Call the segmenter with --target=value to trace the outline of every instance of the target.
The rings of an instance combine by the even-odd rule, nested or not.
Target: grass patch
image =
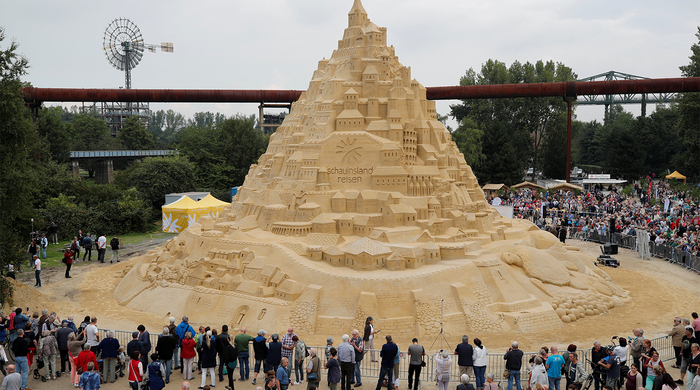
[[[145,233],[128,233],[116,236],[122,241],[123,249],[127,249],[132,246],[152,241],[152,240],[164,238],[169,239],[178,235],[175,233],[162,233],[160,221],[154,223],[151,230]],[[62,250],[68,245],[68,247],[73,240],[60,240],[58,244],[50,244],[47,248],[46,255],[46,259],[42,258],[41,253],[39,255],[42,261],[42,269],[50,268],[59,266],[66,267],[62,262],[63,254]],[[104,256],[107,261],[111,255],[109,242],[113,236],[107,236],[107,251]],[[94,242],[92,253],[93,262],[97,260],[98,253]],[[21,264],[21,269],[26,270],[29,263],[29,256],[27,253],[27,260]],[[85,252],[82,247],[80,253],[81,260]],[[96,241],[98,237],[91,237]]]

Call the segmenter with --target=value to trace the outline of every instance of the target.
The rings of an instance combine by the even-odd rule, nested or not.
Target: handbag
[[[508,369],[504,369],[503,374],[503,378],[505,379],[509,379],[510,375],[510,371]]]
[[[318,373],[319,372],[311,372],[307,374],[307,381],[317,381],[319,380]],[[318,357],[315,356],[314,358],[318,359],[314,362],[313,358],[312,357],[313,367],[315,367],[318,371],[319,367],[319,361]]]

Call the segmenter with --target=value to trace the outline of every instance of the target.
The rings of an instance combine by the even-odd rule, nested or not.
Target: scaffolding
[[[117,136],[119,132],[123,127],[127,119],[131,116],[137,116],[141,124],[148,130],[150,121],[150,110],[148,102],[96,102],[86,105],[83,101],[83,105],[80,108],[80,113],[93,116],[104,121],[108,127],[112,136]]]

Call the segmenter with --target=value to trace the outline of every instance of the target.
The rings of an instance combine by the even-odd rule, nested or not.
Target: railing
[[[637,236],[631,236],[618,233],[601,233],[596,230],[589,230],[587,231],[577,227],[567,227],[567,237],[584,241],[588,241],[605,244],[610,243],[616,244],[620,247],[633,250],[637,247]],[[700,257],[676,247],[671,247],[653,242],[649,242],[649,247],[651,256],[664,259],[672,263],[683,267],[690,271],[694,271],[700,273]]]
[[[366,350],[361,365],[361,377],[377,381],[381,368],[380,362],[373,362],[371,358],[373,352],[377,360],[381,359],[379,350]],[[507,380],[503,378],[502,374],[505,368],[504,354],[496,353],[487,353],[488,360],[486,374],[494,373],[496,382],[504,382],[501,388],[505,390]],[[675,358],[675,352],[669,335],[651,339],[652,345],[658,352],[661,360],[667,361]],[[420,381],[433,382],[435,375],[435,354],[425,354],[424,359],[426,366],[421,369]],[[408,379],[409,357],[406,351],[401,351],[399,362],[399,379],[404,380]],[[525,352],[523,356],[523,363],[521,369],[521,380],[524,388],[528,379],[528,362],[531,356],[535,355],[539,352]],[[457,356],[451,353],[452,361],[450,369],[450,382],[459,382],[459,369]],[[122,347],[132,340],[132,332],[115,330],[114,335]],[[307,348],[316,348],[322,367],[325,367],[326,360],[325,351],[325,346],[310,346]],[[159,334],[150,334],[153,353],[158,340]],[[584,362],[591,359],[592,349],[583,350]],[[106,337],[108,330],[99,329],[100,339]],[[251,370],[255,363],[255,358],[252,353],[249,358]],[[290,362],[290,380],[295,381],[295,376]],[[627,363],[631,363],[631,357],[628,350]],[[249,351],[253,351],[252,344]],[[587,371],[591,367],[585,367]]]
[[[659,357],[661,361],[675,360],[675,351],[672,345],[672,340],[671,336],[662,336],[650,340],[652,345],[656,350],[659,354]],[[591,360],[592,349],[587,349],[584,354],[586,361]],[[627,364],[630,365],[632,360],[629,349],[628,347],[627,360]]]

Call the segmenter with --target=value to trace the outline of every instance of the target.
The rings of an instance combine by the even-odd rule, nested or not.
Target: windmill
[[[143,55],[145,49],[155,53],[158,47],[164,52],[173,52],[173,43],[169,42],[164,42],[159,45],[149,44],[145,44],[139,28],[133,22],[125,18],[119,18],[112,21],[105,30],[103,38],[103,49],[108,60],[113,67],[121,71],[125,71],[125,89],[131,89],[131,71],[140,61]]]

